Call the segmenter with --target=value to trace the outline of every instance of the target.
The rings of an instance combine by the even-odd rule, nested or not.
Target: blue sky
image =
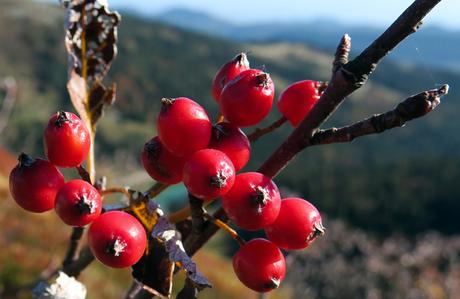
[[[233,0],[229,1],[207,0],[117,0],[109,0],[110,6],[114,8],[127,8],[139,11],[143,13],[152,14],[173,8],[187,8],[205,12],[236,23],[251,23],[280,21],[284,22],[295,21],[307,21],[319,18],[327,18],[338,21],[355,24],[371,24],[377,26],[387,26],[408,6],[413,2],[409,0],[318,0],[314,1],[304,0]],[[460,30],[460,0],[443,0],[426,19],[425,24],[438,25],[451,29]]]

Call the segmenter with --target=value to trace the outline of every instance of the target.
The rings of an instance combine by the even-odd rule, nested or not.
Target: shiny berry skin
[[[174,155],[165,148],[158,137],[154,137],[145,144],[141,153],[141,158],[142,164],[147,173],[156,181],[167,184],[175,184],[182,181],[182,174],[185,161],[184,157],[178,157]]]
[[[265,118],[269,113],[271,109],[275,91],[274,84],[268,73],[255,69],[251,69],[243,72],[225,86],[221,95],[220,105],[221,111],[226,120],[238,127],[247,127],[255,125]]]
[[[246,53],[240,53],[230,61],[223,65],[221,67],[216,74],[213,80],[212,85],[212,95],[216,102],[219,102],[220,100],[221,93],[226,84],[233,79],[242,72],[250,68]]]
[[[254,172],[239,173],[235,179],[235,183],[230,191],[222,197],[222,205],[230,220],[239,227],[246,230],[256,230],[261,229],[268,225],[273,223],[276,219],[280,210],[281,199],[278,189],[274,182],[269,178],[260,173]]]
[[[101,214],[102,206],[102,202],[101,197],[97,189],[90,184],[80,179],[76,179],[68,182],[60,188],[57,194],[55,204],[55,211],[65,224],[72,226],[82,227],[92,222]]]
[[[281,201],[281,208],[278,217],[273,224],[266,227],[265,230],[268,239],[275,243],[278,247],[289,250],[294,249],[302,249],[308,247],[316,238],[324,233],[324,228],[321,221],[321,217],[317,209],[309,202],[300,198],[286,198]]]
[[[286,270],[286,264],[285,259],[282,253],[276,245],[266,239],[258,238],[250,241],[241,246],[237,253],[233,256],[233,265],[234,271],[241,282],[249,288],[257,292],[267,292],[272,290],[278,288],[282,280],[284,279]]]
[[[91,251],[98,260],[107,266],[117,268],[121,268],[128,267],[138,262],[145,252],[147,243],[147,237],[144,228],[136,218],[127,213],[119,211],[112,211],[103,214],[96,219],[91,225],[88,232],[88,240]]]
[[[11,194],[16,203],[24,209],[31,212],[39,213],[48,211],[54,208],[55,200],[57,192],[64,184],[64,177],[58,169],[52,164],[45,160],[32,158],[23,153],[18,157],[19,163],[11,172],[9,178],[9,186]]]
[[[73,113],[60,111],[50,118],[44,132],[45,152],[50,162],[59,167],[77,167],[85,160],[89,152],[91,142],[90,139],[90,132],[81,119]]]
[[[209,148],[219,150],[226,154],[231,160],[235,168],[235,171],[239,171],[241,169],[246,165],[249,160],[250,156],[250,143],[246,135],[237,127],[229,123],[225,122],[221,122],[213,126],[213,132],[209,146]]]
[[[164,146],[173,154],[177,156],[188,156],[196,151],[207,147],[211,138],[212,124],[206,111],[198,104],[192,100],[184,97],[172,99],[163,99],[162,102],[163,105],[157,121],[158,136]]]
[[[230,159],[223,152],[212,149],[204,149],[194,153],[184,165],[183,174],[183,181],[189,193],[198,198],[203,199],[212,199],[225,194],[232,188],[235,180],[235,172],[234,167]]]
[[[304,80],[292,84],[283,91],[280,96],[277,103],[278,109],[288,120],[292,126],[297,127],[300,123],[309,113],[318,100],[320,96],[319,88],[321,87],[323,83],[316,81],[308,80]]]

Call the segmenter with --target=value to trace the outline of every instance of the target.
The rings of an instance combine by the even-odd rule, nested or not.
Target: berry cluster
[[[125,212],[109,212],[102,214],[102,200],[99,192],[92,184],[80,179],[76,179],[65,182],[64,177],[57,167],[70,168],[80,166],[87,156],[91,145],[90,133],[82,120],[72,113],[60,111],[51,117],[44,131],[45,152],[49,161],[41,159],[35,159],[23,153],[19,157],[19,163],[11,172],[9,180],[11,194],[15,201],[24,209],[31,212],[40,213],[54,209],[63,222],[70,226],[81,227],[91,224],[88,235],[90,248],[95,256],[104,264],[113,267],[128,267],[137,262],[142,256],[146,247],[146,234],[143,227],[136,218]]]
[[[241,229],[250,230],[259,230],[264,229],[268,239],[255,239],[243,244],[233,259],[234,272],[247,287],[259,292],[265,292],[278,287],[285,274],[285,259],[279,248],[288,250],[306,248],[324,230],[318,210],[307,201],[299,198],[286,198],[282,200],[277,186],[269,177],[257,172],[244,172],[235,174],[247,164],[250,157],[250,142],[241,128],[252,126],[262,121],[270,113],[275,93],[274,84],[269,74],[257,69],[251,69],[246,55],[241,53],[220,68],[212,83],[212,95],[220,107],[221,114],[220,121],[213,125],[208,114],[203,107],[191,99],[183,97],[162,99],[162,107],[157,120],[158,135],[145,143],[141,155],[142,163],[147,173],[155,180],[167,184],[183,183],[190,194],[204,201],[209,201],[220,197],[222,205],[230,220]],[[278,107],[283,115],[293,126],[297,126],[308,114],[319,98],[321,82],[306,80],[292,84],[279,96]]]

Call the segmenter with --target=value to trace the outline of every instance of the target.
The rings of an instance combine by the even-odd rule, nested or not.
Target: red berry
[[[226,154],[231,160],[235,168],[235,171],[239,171],[241,169],[246,165],[249,160],[250,156],[250,143],[246,135],[237,127],[229,123],[223,122],[213,125],[213,132],[210,143],[209,148],[219,150]]]
[[[57,192],[64,183],[64,177],[56,167],[48,161],[40,159],[33,159],[22,152],[18,159],[19,163],[11,172],[9,178],[9,185],[11,194],[16,203],[24,209],[31,212],[40,213],[53,209]]]
[[[198,104],[192,100],[184,97],[180,97],[175,99],[163,99],[162,102],[163,105],[157,121],[158,135],[163,145],[173,154],[177,156],[188,156],[196,151],[207,147],[211,138],[212,125],[207,112]]]
[[[305,80],[294,83],[286,88],[281,94],[278,100],[277,105],[279,110],[288,120],[296,128],[299,124],[309,113],[318,100],[321,94],[318,89],[321,87],[322,83],[317,81]]]
[[[249,62],[245,53],[240,53],[234,58],[230,61],[223,65],[221,67],[214,77],[212,84],[212,94],[216,102],[219,102],[220,100],[221,93],[226,84],[232,80],[238,75],[242,72],[249,69]]]
[[[246,127],[254,125],[258,123],[267,116],[271,109],[273,100],[275,87],[268,73],[255,69],[251,69],[243,72],[225,86],[221,95],[220,106],[223,116],[231,123],[239,127]]]
[[[222,197],[222,205],[230,220],[235,223],[238,227],[248,230],[257,230],[273,223],[277,217],[280,210],[281,199],[278,189],[274,182],[269,178],[260,173],[254,172],[240,173],[236,176],[234,185],[230,191]]]
[[[103,214],[96,219],[91,225],[88,232],[88,240],[91,251],[98,260],[109,267],[119,268],[128,267],[138,262],[145,252],[147,241],[146,233],[143,227],[136,218],[127,213],[119,211],[112,211]]]
[[[175,184],[182,181],[182,174],[185,161],[184,157],[177,157],[167,150],[161,143],[158,137],[154,137],[144,145],[141,155],[142,164],[144,168],[151,177],[157,181],[167,184]]]
[[[317,209],[312,204],[305,200],[300,198],[286,198],[281,201],[281,208],[278,217],[273,224],[269,225],[265,229],[268,239],[275,243],[278,247],[285,249],[302,249],[307,247],[320,235],[324,234],[324,228],[321,221],[321,217]]]
[[[90,133],[82,120],[72,113],[60,111],[49,119],[47,126],[44,131],[45,151],[50,162],[59,167],[75,167],[80,165],[87,157],[90,147]]]
[[[63,222],[69,225],[82,227],[95,220],[100,215],[102,208],[102,202],[101,197],[97,189],[90,184],[80,179],[68,181],[64,186],[62,186],[56,196],[55,208],[56,212]]]
[[[260,239],[254,239],[241,246],[240,250],[233,256],[233,267],[237,276],[242,283],[249,288],[257,292],[267,292],[272,290],[278,288],[282,280],[284,279],[286,270],[286,264],[285,259],[282,253],[275,244],[267,240],[259,238]]]
[[[204,149],[194,153],[184,165],[183,174],[183,181],[189,193],[200,199],[212,199],[227,193],[233,186],[235,178],[235,172],[234,167],[231,161],[223,152],[212,149]]]

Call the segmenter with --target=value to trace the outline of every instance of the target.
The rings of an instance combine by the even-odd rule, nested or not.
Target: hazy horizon
[[[262,1],[255,1],[249,2],[242,0],[223,1],[203,0],[190,1],[184,0],[169,0],[165,2],[146,0],[129,1],[125,0],[107,0],[111,9],[126,10],[145,16],[152,16],[176,9],[185,9],[206,14],[219,19],[239,25],[245,25],[261,23],[277,23],[308,22],[323,19],[330,20],[347,25],[369,25],[373,27],[387,27],[414,1],[410,0],[393,0],[379,1],[355,0],[351,3],[339,0],[324,0],[320,2],[308,2],[300,0],[264,1],[262,6]],[[424,21],[425,25],[442,27],[447,30],[460,30],[460,18],[456,15],[460,9],[460,0],[444,0],[439,3]],[[40,2],[58,3],[58,0],[35,0]]]
[[[260,1],[247,2],[242,0],[224,1],[216,3],[211,0],[188,1],[184,0],[172,0],[165,2],[142,0],[131,2],[124,0],[109,0],[109,5],[116,9],[127,9],[145,15],[156,15],[174,9],[186,9],[204,13],[222,20],[241,25],[270,22],[306,22],[321,19],[327,19],[350,25],[370,25],[374,27],[388,26],[414,1],[408,0],[392,0],[371,2],[362,0],[355,0],[352,4],[339,0],[324,0],[320,3],[307,2],[300,0],[265,1],[262,8]],[[444,0],[426,17],[424,24],[429,25],[436,25],[449,30],[460,30],[460,18],[456,15],[460,8],[460,1]]]

